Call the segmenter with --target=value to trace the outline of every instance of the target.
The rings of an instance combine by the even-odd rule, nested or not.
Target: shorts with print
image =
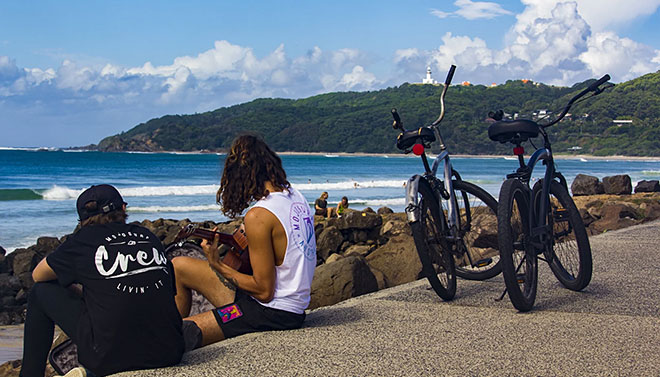
[[[213,310],[213,314],[223,333],[225,338],[229,338],[249,333],[255,332],[277,330],[284,330],[300,328],[305,318],[305,313],[299,314],[271,308],[264,306],[248,295],[240,291],[237,291],[234,303]]]

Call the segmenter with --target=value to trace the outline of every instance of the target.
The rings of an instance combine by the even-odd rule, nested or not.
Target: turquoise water
[[[119,189],[128,205],[129,219],[138,221],[161,218],[226,221],[215,202],[224,156],[215,154],[133,153],[73,152],[0,149],[0,244],[9,251],[33,244],[39,236],[61,236],[72,231],[76,225],[75,199],[83,189],[93,184],[107,183],[115,185]],[[336,205],[342,196],[347,196],[352,208],[388,206],[396,211],[402,211],[404,206],[403,183],[412,175],[422,172],[421,162],[414,156],[384,156],[284,155],[282,159],[290,182],[303,193],[311,205],[322,191],[329,191],[329,203]],[[602,177],[617,174],[629,174],[634,181],[660,178],[660,161],[595,160],[574,158],[557,161],[558,168],[571,183],[576,174],[581,173]],[[500,185],[505,175],[516,168],[516,160],[497,158],[453,158],[452,163],[465,179],[482,186],[497,198]]]

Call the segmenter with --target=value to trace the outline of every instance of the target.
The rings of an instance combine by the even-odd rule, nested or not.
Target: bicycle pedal
[[[523,274],[517,274],[517,283],[519,284],[523,284],[525,281],[525,275]]]
[[[568,211],[564,208],[556,208],[553,212],[553,217],[556,222],[562,221],[566,221],[569,219],[569,215]]]
[[[474,265],[474,267],[485,267],[489,265],[493,262],[492,258],[486,258],[476,262]]]

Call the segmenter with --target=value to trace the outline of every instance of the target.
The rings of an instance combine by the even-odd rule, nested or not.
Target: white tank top
[[[293,187],[287,191],[270,193],[268,196],[258,201],[253,207],[265,208],[276,216],[286,232],[287,244],[283,262],[280,266],[275,266],[276,275],[274,295],[270,302],[264,303],[257,300],[261,305],[300,314],[308,307],[310,300],[311,286],[316,264],[316,244],[314,228],[314,217],[304,196]]]

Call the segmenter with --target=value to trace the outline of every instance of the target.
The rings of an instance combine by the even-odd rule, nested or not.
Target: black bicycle
[[[397,147],[406,153],[412,152],[421,157],[425,171],[422,175],[415,175],[409,179],[406,185],[406,212],[424,274],[437,294],[444,300],[452,300],[456,291],[456,276],[474,280],[482,280],[490,278],[500,273],[499,254],[497,247],[496,223],[497,219],[497,202],[488,192],[473,184],[462,180],[459,174],[452,167],[447,149],[443,140],[438,126],[445,114],[444,98],[456,68],[452,64],[440,96],[441,112],[437,120],[430,125],[411,130],[405,130],[396,109],[391,110],[394,120],[393,127],[401,131],[397,138]],[[431,167],[425,152],[436,140],[440,143],[440,151]],[[435,176],[441,163],[445,174],[441,177]]]
[[[545,129],[562,120],[573,104],[588,93],[594,94],[581,100],[593,97],[614,84],[609,84],[601,88],[611,77],[605,75],[572,98],[554,121],[544,125],[527,119],[502,121],[502,112],[488,114],[497,121],[489,125],[488,134],[493,141],[514,144],[513,153],[518,157],[519,167],[514,173],[508,175],[500,190],[498,214],[498,229],[500,258],[506,289],[501,298],[507,293],[515,308],[524,312],[532,309],[536,297],[538,273],[538,259],[545,260],[560,283],[570,290],[579,291],[589,285],[592,275],[592,256],[587,233],[580,214],[568,190],[566,179],[555,167],[549,138]],[[544,146],[535,150],[526,163],[522,143],[541,134]],[[534,169],[540,160],[545,167],[545,175],[530,188],[530,181]]]

